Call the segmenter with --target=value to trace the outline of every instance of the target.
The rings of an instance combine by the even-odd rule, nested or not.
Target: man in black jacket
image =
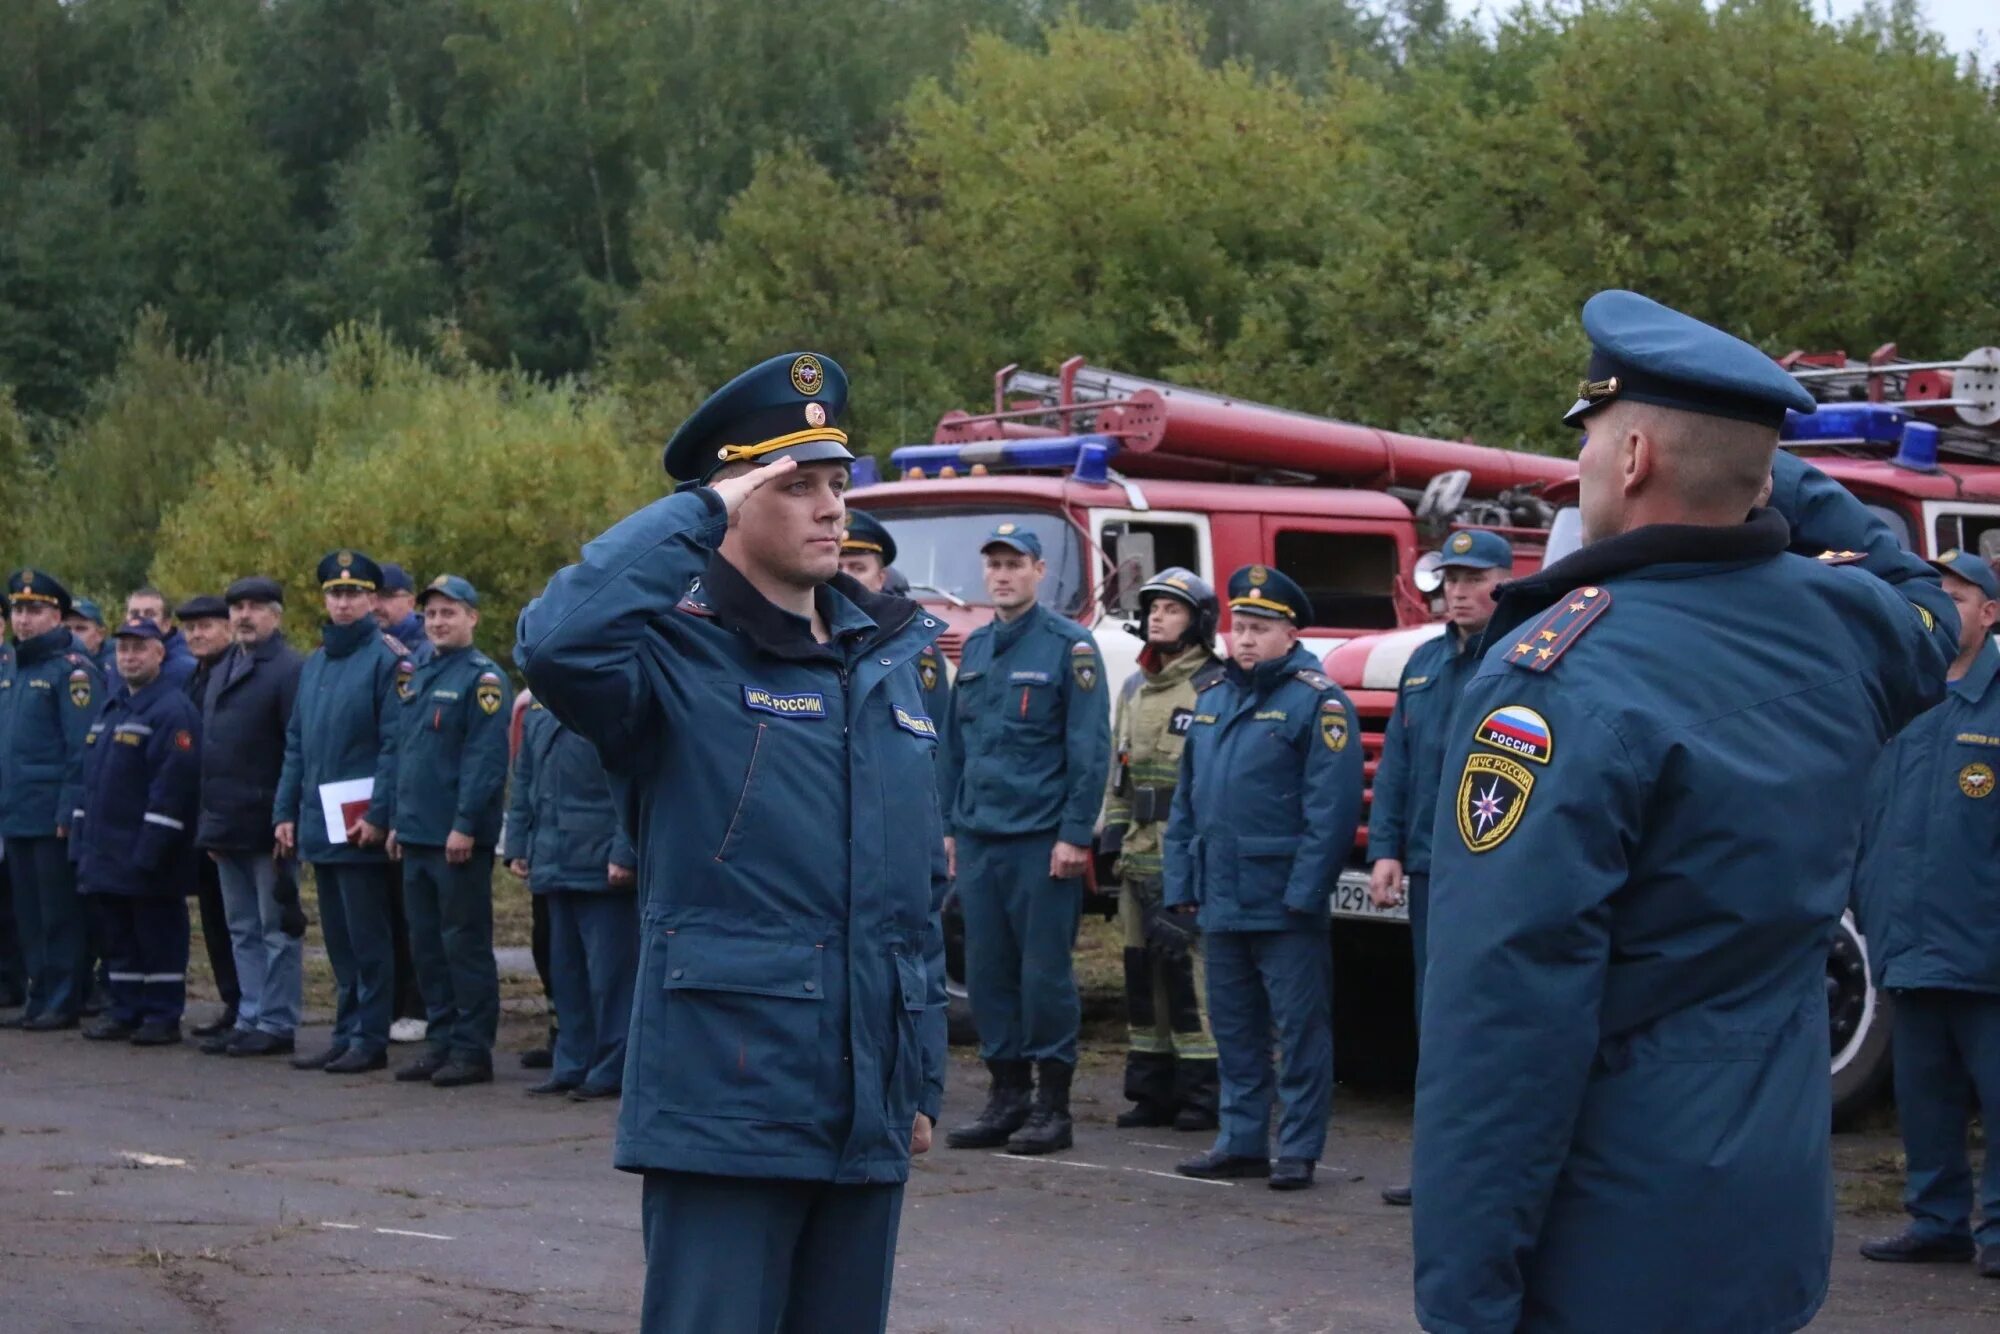
[[[213,1021],[192,1027],[188,1032],[196,1038],[209,1039],[234,1033],[240,995],[232,941],[220,889],[219,866],[205,855],[197,860],[197,896],[204,948],[225,1010]],[[208,685],[233,642],[226,604],[221,597],[206,593],[188,599],[173,611],[197,664],[185,687],[198,715],[201,710]]]
[[[299,910],[295,863],[275,851],[271,812],[284,757],[286,731],[296,696],[304,658],[287,644],[281,631],[282,589],[273,579],[254,575],[232,583],[225,595],[236,643],[214,671],[204,698],[201,801],[197,843],[217,865],[235,956],[241,996],[235,1030],[203,1043],[205,1053],[248,1057],[292,1052],[301,999],[303,915]]]

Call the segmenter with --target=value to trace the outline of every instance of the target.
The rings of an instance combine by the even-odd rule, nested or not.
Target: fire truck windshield
[[[1048,569],[1038,597],[1043,605],[1071,618],[1082,612],[1086,595],[1082,543],[1076,528],[1057,513],[1001,508],[975,509],[897,509],[869,506],[869,513],[884,523],[894,537],[899,553],[894,567],[910,581],[915,598],[942,593],[972,605],[988,605],[980,549],[999,524],[1011,521],[1039,537]]]

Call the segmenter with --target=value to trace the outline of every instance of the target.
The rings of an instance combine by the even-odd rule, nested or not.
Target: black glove
[[[280,923],[282,931],[289,937],[296,939],[304,937],[307,927],[307,919],[302,909],[299,890],[296,878],[291,867],[281,863],[277,869],[277,882],[274,888],[273,897],[280,907],[281,916]]]
[[[1193,914],[1184,914],[1160,905],[1155,905],[1147,909],[1143,925],[1144,936],[1148,947],[1168,962],[1179,962],[1188,958],[1200,934]]]

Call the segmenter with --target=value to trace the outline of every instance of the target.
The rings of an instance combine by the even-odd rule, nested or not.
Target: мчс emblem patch
[[[1329,750],[1337,753],[1343,751],[1348,743],[1350,731],[1345,710],[1337,700],[1329,699],[1322,702],[1318,722],[1318,732],[1322,741]]]
[[[742,690],[745,707],[783,717],[822,718],[828,713],[824,696],[818,693],[806,692],[791,694],[780,694],[758,687],[743,685]]]
[[[68,692],[74,706],[78,708],[89,707],[92,697],[92,685],[90,674],[84,669],[78,668],[68,676]]]
[[[481,675],[476,685],[475,698],[482,711],[489,716],[498,712],[502,701],[501,681],[497,674],[489,672]]]
[[[1985,763],[1973,763],[1960,770],[1957,780],[1961,791],[1968,797],[1979,799],[1987,797],[1995,790],[1995,771]]]
[[[938,683],[940,668],[938,660],[931,651],[927,650],[917,658],[918,675],[923,689],[927,692],[935,689]]]
[[[1490,713],[1480,725],[1475,740],[1539,764],[1548,764],[1552,755],[1552,732],[1547,722],[1537,711],[1518,705],[1509,705]]]
[[[1481,752],[1468,754],[1456,802],[1457,822],[1465,845],[1472,853],[1482,853],[1498,846],[1511,835],[1523,814],[1535,780],[1531,770],[1513,759]]]
[[[1071,665],[1073,677],[1078,687],[1085,691],[1094,690],[1098,679],[1098,665],[1094,648],[1088,644],[1076,643],[1071,648]]]
[[[412,661],[406,658],[398,662],[395,673],[395,686],[400,699],[407,700],[412,697],[411,685],[415,667]]]
[[[934,721],[926,716],[913,714],[899,705],[892,705],[893,713],[897,726],[915,735],[931,740],[937,740],[937,733]]]

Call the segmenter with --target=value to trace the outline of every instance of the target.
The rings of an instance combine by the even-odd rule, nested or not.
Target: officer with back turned
[[[1331,1010],[1330,899],[1359,822],[1364,766],[1352,704],[1298,637],[1314,614],[1305,592],[1282,571],[1254,564],[1237,571],[1229,580],[1230,661],[1224,677],[1196,698],[1167,834],[1164,899],[1168,908],[1197,915],[1206,951],[1210,1017],[1216,1037],[1221,1079],[1220,1129],[1213,1148],[1177,1165],[1179,1173],[1201,1179],[1266,1177],[1275,1191],[1310,1187],[1326,1134],[1333,1084]],[[1274,1030],[1281,1056],[1275,1086],[1280,1106],[1276,1168],[1268,1157]]]
[[[1220,609],[1212,586],[1188,569],[1173,566],[1151,577],[1136,594],[1145,644],[1114,711],[1112,781],[1104,803],[1099,850],[1116,858],[1129,1041],[1125,1062],[1124,1094],[1134,1105],[1116,1118],[1119,1128],[1171,1125],[1188,1132],[1214,1130],[1217,1124],[1216,1046],[1206,1023],[1199,937],[1191,922],[1170,912],[1162,902],[1163,840],[1197,696],[1222,679],[1225,668],[1212,652]]]
[[[1825,954],[1848,893],[1869,772],[1888,739],[1942,696],[1959,620],[1933,569],[1905,551],[1859,501],[1776,444],[1785,411],[1812,412],[1814,400],[1758,348],[1631,292],[1600,292],[1583,309],[1592,367],[1567,420],[1586,431],[1579,471],[1583,548],[1502,592],[1481,662],[1457,707],[1432,846],[1431,914],[1414,1131],[1416,1308],[1429,1330],[1789,1331],[1807,1324],[1825,1298],[1833,1233]]]
[[[1892,996],[1895,1097],[1907,1166],[1904,1204],[1913,1221],[1903,1233],[1863,1244],[1862,1256],[1879,1262],[1976,1262],[1983,1277],[2000,1278],[2000,821],[1990,801],[2000,781],[2000,652],[1991,636],[2000,613],[2000,580],[1986,559],[1954,549],[1935,562],[1960,617],[1961,634],[1945,700],[1900,732],[1874,767],[1853,895],[1877,986]],[[1966,1142],[1975,1108],[1986,1127],[1983,1168],[1976,1193]],[[1981,1216],[1974,1225],[1975,1192]]]
[[[402,862],[404,897],[412,950],[427,1010],[426,1052],[396,1074],[396,1080],[450,1087],[490,1081],[499,1007],[498,980],[492,940],[492,868],[501,825],[508,761],[506,702],[513,696],[497,664],[473,646],[479,598],[471,582],[448,573],[434,578],[417,600],[434,653],[411,677],[400,708],[396,821],[390,836],[390,856]]]
[[[383,845],[395,815],[398,682],[409,680],[407,661],[373,618],[381,575],[374,560],[345,548],[323,557],[317,571],[327,616],[320,646],[304,663],[286,733],[285,757],[272,812],[279,856],[298,856],[314,866],[322,929],[337,985],[335,1024],[330,1046],[293,1058],[294,1067],[350,1075],[386,1067],[394,949],[389,898],[395,873]],[[329,827],[323,787],[367,780],[366,794],[337,804]]]
[[[7,591],[15,646],[0,668],[0,765],[6,776],[0,787],[0,820],[27,983],[26,1010],[9,1024],[32,1032],[76,1027],[88,987],[86,922],[65,840],[81,800],[81,762],[88,728],[103,700],[104,686],[90,657],[81,651],[62,619],[72,609],[68,590],[45,572],[26,568],[11,575]]]
[[[1387,724],[1369,810],[1367,855],[1372,865],[1369,892],[1377,906],[1392,906],[1407,894],[1417,1011],[1421,1010],[1427,934],[1431,834],[1449,729],[1457,699],[1480,660],[1477,647],[1494,608],[1494,591],[1512,571],[1512,546],[1495,532],[1462,530],[1449,538],[1436,556],[1443,578],[1447,624],[1444,633],[1422,644],[1411,654],[1400,680],[1395,707]],[[1383,1201],[1405,1207],[1412,1201],[1407,1184],[1385,1187]]]
[[[926,1150],[944,1079],[943,844],[931,791],[936,732],[913,663],[941,626],[912,602],[873,593],[838,569],[850,453],[839,425],[847,377],[829,357],[803,352],[766,361],[721,388],[672,437],[664,461],[684,489],[629,516],[590,544],[521,615],[516,655],[540,703],[597,747],[637,853],[642,909],[639,980],[625,1069],[616,1165],[643,1174],[646,1334],[883,1329],[909,1155]]]
[[[1080,1013],[1072,953],[1081,913],[1081,877],[1088,861],[1109,760],[1109,714],[1098,649],[1088,630],[1043,608],[1036,598],[1046,571],[1039,537],[1023,523],[1002,522],[982,546],[987,594],[997,616],[966,639],[943,751],[945,814],[965,922],[968,982],[973,1013],[991,1080],[988,1102],[976,1120],[949,1133],[952,1148],[1008,1147],[1011,1153],[1042,1154],[1070,1147],[1074,1140],[1069,1105]]]

